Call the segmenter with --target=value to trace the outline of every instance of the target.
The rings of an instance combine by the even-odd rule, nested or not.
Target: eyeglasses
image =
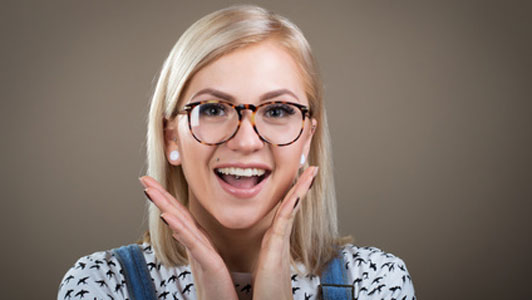
[[[256,106],[252,104],[246,104],[234,105],[233,103],[217,100],[207,100],[186,104],[178,114],[187,114],[189,128],[193,136],[198,142],[208,145],[218,145],[227,141],[234,137],[240,127],[244,110],[251,110],[252,112],[250,119],[255,131],[262,141],[277,146],[286,146],[292,144],[300,137],[304,127],[305,117],[312,117],[309,108],[301,104],[282,101],[267,102]]]

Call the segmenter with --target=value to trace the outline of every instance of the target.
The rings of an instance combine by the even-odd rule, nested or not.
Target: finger
[[[191,222],[195,219],[189,214],[187,209],[186,211],[186,207],[178,201],[158,182],[153,178],[149,176],[144,176],[139,178],[143,185],[147,186],[147,188],[152,188],[160,192],[167,201],[170,204],[176,207],[180,210],[184,212],[184,217],[188,218]]]
[[[181,209],[171,204],[165,196],[158,190],[150,187],[145,190],[149,197],[156,206],[161,210],[161,214],[167,214],[175,216],[179,221],[183,224],[199,239],[207,243],[210,243],[207,238],[198,228],[199,225],[185,207],[181,205]]]
[[[318,167],[312,166],[307,168],[303,173],[298,179],[296,183],[285,196],[279,209],[276,215],[290,216],[292,211],[299,205],[299,201],[305,196],[309,189],[318,171]]]
[[[317,175],[318,167],[308,167],[294,186],[285,197],[274,219],[272,226],[272,232],[274,235],[286,237],[290,235],[292,225],[295,214],[295,210],[300,206],[299,203],[303,198],[309,189],[315,176]]]
[[[148,176],[143,176],[138,179],[142,182],[141,183],[145,186],[145,188],[151,187],[156,189],[162,193],[166,198],[170,200],[170,203],[175,204],[182,204],[174,198],[159,182],[152,177]]]
[[[149,187],[144,190],[150,200],[163,212],[170,212],[173,214],[177,215],[181,218],[185,219],[189,222],[193,222],[193,218],[188,212],[185,206],[184,206],[179,203],[177,205],[171,202],[177,202],[177,200],[171,201],[161,191],[153,187]]]
[[[145,176],[138,178],[144,186],[154,188],[158,192],[164,197],[161,202],[153,203],[162,211],[166,211],[171,212],[186,220],[187,222],[191,222],[197,226],[200,226],[195,219],[184,205],[175,199],[158,181],[153,178],[149,176]],[[210,242],[207,236],[201,236],[206,240],[210,243]]]
[[[212,251],[214,250],[211,246],[201,239],[199,239],[197,235],[192,233],[191,228],[186,225],[173,215],[165,213],[164,212],[161,216],[166,222],[174,232],[173,237],[186,247],[186,248],[190,253],[203,267],[208,266],[213,264],[212,257]]]
[[[172,231],[172,236],[186,247],[192,249],[199,247],[203,249],[209,249],[213,250],[209,242],[205,239],[203,237],[199,231],[195,226],[190,226],[190,224],[184,223],[180,219],[173,215],[166,213],[161,214],[161,219],[169,226]]]

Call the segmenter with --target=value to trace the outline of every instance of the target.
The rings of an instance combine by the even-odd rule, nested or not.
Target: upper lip
[[[214,166],[214,169],[223,168],[231,168],[229,167],[237,168],[241,168],[243,169],[248,168],[252,168],[263,169],[267,171],[271,171],[271,167],[263,163],[221,163]]]

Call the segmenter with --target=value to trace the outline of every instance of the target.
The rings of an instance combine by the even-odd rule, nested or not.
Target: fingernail
[[[315,167],[313,174],[313,178],[310,185],[309,184],[309,189],[312,188],[313,185],[318,173],[319,167]]]
[[[309,189],[311,189],[316,178],[316,176],[314,176],[309,187]]]
[[[162,217],[162,214],[160,217],[163,222],[168,226],[169,226],[169,225],[166,220]]]
[[[143,179],[140,177],[138,178],[140,182],[144,188],[147,188],[149,186],[145,183],[144,183]]]
[[[152,203],[153,201],[149,195],[146,191],[147,190],[143,190],[144,193],[148,200],[150,200]]]
[[[296,201],[294,205],[293,209],[295,209],[299,202],[300,198],[299,196],[296,200]]]

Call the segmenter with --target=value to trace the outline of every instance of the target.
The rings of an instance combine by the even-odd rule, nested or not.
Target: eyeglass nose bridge
[[[257,106],[256,106],[252,104],[241,104],[239,105],[235,105],[234,107],[237,112],[239,116],[239,120],[241,120],[243,115],[242,111],[247,110],[251,110],[253,115],[254,115],[257,110]]]
[[[235,105],[234,108],[237,112],[239,119],[236,130],[234,132],[225,142],[230,140],[230,139],[234,138],[239,130],[240,129],[243,117],[243,111],[246,110],[250,110],[252,113],[250,117],[251,124],[253,128],[253,129],[261,141],[262,141],[266,143],[271,143],[265,139],[259,132],[256,126],[255,119],[255,115],[257,111],[257,106],[256,106],[252,104],[241,104],[239,105]]]

